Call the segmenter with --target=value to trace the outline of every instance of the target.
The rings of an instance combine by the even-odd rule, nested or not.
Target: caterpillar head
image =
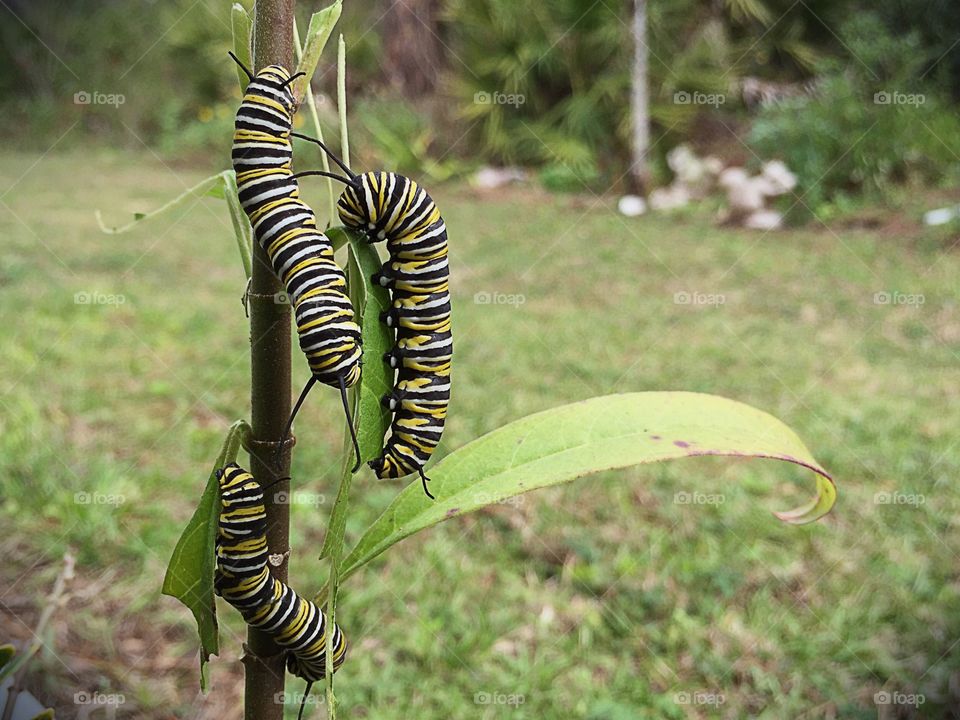
[[[392,191],[403,177],[382,171],[370,171],[355,176],[341,195],[338,202],[338,213],[344,225],[366,235],[370,243],[384,240],[386,236],[385,220],[386,209],[390,202]]]
[[[297,104],[290,86],[293,80],[301,74],[291,75],[284,67],[277,65],[271,65],[258,72],[254,79],[248,87],[247,92],[255,87],[261,92],[265,91],[273,99],[280,103],[288,113],[293,114]]]
[[[289,86],[292,81],[305,73],[299,72],[292,75],[283,67],[279,65],[272,65],[262,69],[255,75],[246,67],[234,53],[228,52],[231,57],[249,78],[250,82],[245,92],[248,94],[254,92],[267,95],[280,103],[287,112],[292,115],[295,110],[297,103]]]

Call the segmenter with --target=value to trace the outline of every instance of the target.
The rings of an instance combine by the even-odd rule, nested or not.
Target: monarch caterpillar
[[[265,632],[281,647],[287,650],[287,668],[293,674],[307,681],[304,702],[312,684],[326,675],[326,641],[327,619],[320,607],[304,599],[286,584],[275,578],[267,567],[266,513],[262,485],[236,464],[232,463],[217,471],[221,505],[216,544],[215,591],[239,611],[248,624]],[[332,632],[333,672],[340,668],[346,656],[347,642],[339,627],[334,623]]]
[[[426,494],[431,498],[423,468],[441,439],[450,393],[450,374],[453,349],[446,226],[436,205],[428,193],[413,180],[398,174],[379,171],[356,175],[318,140],[294,132],[293,135],[320,145],[349,177],[315,171],[299,173],[294,177],[310,175],[332,176],[347,185],[338,201],[338,215],[345,226],[365,234],[369,242],[385,241],[390,258],[371,279],[391,290],[391,308],[380,317],[389,326],[396,329],[396,344],[385,357],[397,372],[394,388],[382,401],[393,413],[391,433],[380,456],[369,463],[379,478],[393,478],[419,472]]]
[[[291,171],[292,154],[291,133],[295,101],[288,84],[300,74],[291,76],[285,68],[275,65],[264,68],[254,76],[234,55],[229,53],[250,79],[236,117],[231,159],[236,175],[239,200],[249,218],[258,242],[267,254],[275,272],[284,284],[294,309],[300,347],[307,359],[312,374],[292,412],[277,453],[278,458],[296,415],[316,381],[339,388],[357,458],[356,470],[360,463],[360,453],[348,406],[346,388],[355,384],[361,376],[361,336],[346,289],[346,276],[336,262],[330,240],[317,226],[314,213],[299,197],[298,181]]]

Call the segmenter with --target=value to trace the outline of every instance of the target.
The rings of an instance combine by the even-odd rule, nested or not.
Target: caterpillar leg
[[[430,492],[427,486],[427,481],[428,483],[430,479],[424,475],[423,468],[419,468],[418,470],[422,483],[423,489],[426,495],[432,500],[436,499],[434,495]]]

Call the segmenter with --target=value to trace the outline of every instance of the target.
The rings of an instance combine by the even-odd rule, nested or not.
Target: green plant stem
[[[340,34],[338,42],[337,77],[337,87],[338,109],[340,124],[341,146],[341,156],[344,163],[350,168],[350,157],[348,131],[346,120],[346,89],[345,46],[345,42],[342,34]]]
[[[274,296],[284,288],[274,273],[264,249],[254,242],[250,293],[252,434],[250,440],[250,471],[264,485],[289,474],[291,452],[287,447],[281,455],[280,468],[274,465],[275,443],[280,441],[291,410],[291,382],[290,305],[274,302]],[[277,695],[283,692],[285,675],[284,656],[269,636],[253,628],[249,628],[245,656],[245,720],[282,720],[284,704],[276,702]],[[291,68],[293,57],[293,24],[295,0],[258,0],[255,7],[255,70],[275,63]],[[274,502],[277,495],[288,490],[288,483],[279,483],[274,492],[266,494],[267,540],[271,553],[283,557],[281,564],[270,569],[279,580],[286,581],[289,544],[289,505]]]
[[[316,137],[322,142],[324,142],[323,134],[316,105],[315,98],[313,94],[311,81],[308,80],[305,91],[304,100],[308,108]],[[326,178],[329,195],[329,222],[333,223],[337,217],[336,210],[336,201],[337,193],[334,187],[334,181],[330,178]],[[298,62],[302,59],[303,50],[296,20],[294,20],[294,28],[295,50]],[[330,162],[326,153],[320,153],[322,165],[325,172],[330,172]]]
[[[343,553],[344,537],[349,495],[352,480],[350,451],[349,428],[345,428],[344,447],[344,457],[337,497],[331,515],[327,536],[331,540],[326,545],[329,551],[330,571],[328,583],[329,591],[327,606],[330,628],[336,623],[336,608],[340,566]],[[346,119],[345,64],[345,46],[341,33],[338,45],[338,74],[337,78],[338,112],[343,159],[349,168],[349,150],[348,131]],[[327,634],[326,651],[326,669],[327,707],[329,720],[336,720],[337,706],[333,685],[332,648],[333,633]],[[355,419],[359,400],[357,389],[351,392]],[[364,282],[360,277],[350,277],[348,282]]]

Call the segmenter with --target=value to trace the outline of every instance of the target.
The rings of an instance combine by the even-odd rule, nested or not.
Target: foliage
[[[545,179],[548,187],[565,187],[564,174],[577,178],[581,187],[606,174],[608,180],[620,177],[629,159],[630,117],[627,113],[633,45],[629,27],[632,4],[591,3],[587,0],[560,0],[533,8],[504,0],[451,0],[446,14],[457,62],[452,62],[450,82],[462,119],[473,126],[473,143],[483,155],[505,162],[567,167],[566,174],[550,168]],[[662,153],[689,132],[699,114],[716,108],[677,100],[687,94],[701,93],[720,97],[719,106],[725,111],[735,110],[739,99],[737,85],[741,76],[751,74],[792,81],[809,75],[822,55],[840,49],[828,27],[843,9],[823,0],[800,4],[786,0],[728,0],[723,3],[684,0],[667,3],[648,3],[649,79],[654,138],[662,140],[654,148],[656,162],[662,165]]]
[[[823,63],[821,77],[813,94],[767,106],[753,126],[749,141],[756,154],[763,158],[780,157],[799,175],[802,204],[814,212],[827,212],[826,204],[863,190],[886,195],[893,184],[915,177],[936,183],[955,171],[960,123],[953,108],[943,101],[943,89],[923,74],[931,56],[917,33],[894,34],[887,31],[877,15],[864,14],[844,24],[842,37],[856,61]]]
[[[514,419],[600,393],[680,387],[739,398],[789,420],[844,486],[837,508],[823,523],[798,529],[777,522],[759,508],[778,509],[779,483],[800,503],[811,475],[782,463],[704,458],[611,472],[511,499],[400,542],[347,582],[337,614],[354,643],[349,662],[337,676],[344,716],[472,717],[485,711],[519,717],[613,716],[686,718],[691,708],[675,704],[672,693],[716,688],[727,696],[721,711],[733,717],[793,718],[817,708],[840,717],[876,717],[872,694],[884,689],[926,693],[925,713],[948,715],[960,656],[949,652],[958,602],[952,587],[960,539],[951,528],[960,509],[956,360],[960,311],[954,301],[960,255],[903,236],[843,227],[784,231],[774,242],[716,226],[707,212],[678,219],[652,215],[629,243],[623,220],[604,208],[586,212],[565,198],[518,193],[497,202],[477,203],[465,185],[437,191],[450,228],[462,228],[451,245],[458,280],[453,299],[459,337],[452,419],[443,445],[455,448]],[[153,155],[98,151],[50,154],[14,186],[39,154],[3,152],[0,165],[10,212],[1,214],[0,299],[11,311],[0,356],[5,393],[0,436],[0,521],[7,530],[0,584],[25,601],[7,605],[31,626],[29,602],[47,593],[67,545],[78,553],[78,591],[36,662],[48,702],[70,717],[79,690],[123,691],[129,702],[119,713],[151,720],[196,715],[197,641],[191,615],[155,588],[234,415],[248,403],[249,341],[239,300],[245,282],[222,201],[206,198],[174,211],[162,235],[146,223],[124,236],[102,236],[89,212],[110,196],[110,225],[202,181],[205,173],[159,163]],[[310,431],[295,452],[291,583],[315,591],[326,579],[318,560],[342,454],[342,413],[336,393],[320,393],[305,405],[299,426]],[[356,477],[345,538],[352,548],[401,488],[367,474]],[[215,699],[239,692],[243,629],[239,616],[220,609],[223,657],[214,664]],[[725,294],[723,306],[676,305],[674,293],[694,289]],[[875,305],[872,296],[882,290],[924,294],[924,306]],[[477,706],[474,698],[483,691],[524,694],[520,708]],[[677,504],[677,489],[714,493],[721,486],[725,502],[715,505]],[[523,293],[523,305],[477,303],[474,295],[482,292]],[[876,495],[895,491],[925,495],[923,504],[877,504]],[[75,303],[81,292],[123,295],[124,304]],[[309,203],[323,205],[324,187],[304,188]],[[78,504],[79,492],[123,503]],[[295,385],[307,379],[305,363],[294,363]],[[908,199],[910,213],[924,205],[919,195]]]

